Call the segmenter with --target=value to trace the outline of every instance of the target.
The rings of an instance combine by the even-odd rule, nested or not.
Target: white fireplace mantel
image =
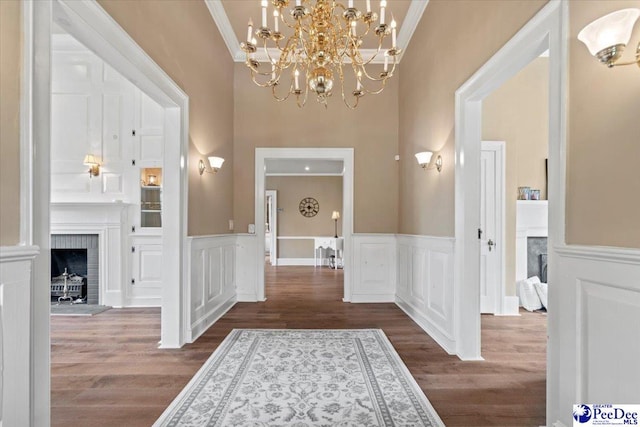
[[[522,280],[527,278],[527,237],[548,237],[548,200],[518,200],[516,212],[516,281]]]
[[[126,261],[123,257],[127,234],[126,226],[129,204],[120,202],[108,203],[51,203],[51,234],[97,234],[99,242],[99,303],[115,307],[123,307],[123,302],[126,266]]]

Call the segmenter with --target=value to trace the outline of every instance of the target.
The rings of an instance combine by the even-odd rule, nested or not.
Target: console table
[[[314,237],[314,266],[317,266],[318,255],[318,251],[322,252],[321,253],[320,260],[322,266],[322,262],[326,257],[324,256],[326,249],[331,249],[334,253],[336,262],[334,268],[337,269],[338,267],[338,259],[342,260],[342,253],[344,245],[344,237]]]

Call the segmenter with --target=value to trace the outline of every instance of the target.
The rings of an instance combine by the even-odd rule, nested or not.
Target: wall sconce
[[[633,28],[640,14],[640,9],[632,8],[617,11],[604,16],[592,22],[583,28],[578,35],[578,39],[586,45],[590,53],[610,68],[614,66],[637,64],[640,67],[640,42],[636,50],[636,57],[635,61],[616,63],[623,53],[626,46],[630,40]]]
[[[428,167],[431,161],[431,159],[434,153],[429,151],[421,152],[415,154],[418,164],[425,170],[429,169],[433,169]],[[435,161],[434,165],[438,172],[441,172],[443,162],[442,158],[439,154]]]
[[[208,159],[212,172],[207,170],[206,169],[204,162],[201,158],[198,165],[199,174],[201,175],[205,172],[212,173],[216,173],[222,166],[225,160],[221,157],[210,156]]]
[[[87,154],[84,159],[83,164],[87,166],[90,166],[89,172],[90,178],[95,176],[99,176],[100,172],[100,164],[98,160],[94,155],[90,154]]]
[[[337,222],[340,217],[340,215],[339,211],[333,211],[332,213],[332,217],[331,217],[335,222],[335,233],[334,237],[336,238],[338,237],[337,228]]]

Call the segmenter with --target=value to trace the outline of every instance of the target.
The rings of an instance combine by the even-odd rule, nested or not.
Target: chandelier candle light
[[[380,1],[380,15],[371,11],[371,0],[365,0],[365,13],[354,7],[354,0],[349,0],[346,6],[333,0],[295,0],[295,6],[290,7],[290,0],[269,0],[273,8],[273,27],[268,27],[269,1],[261,0],[261,26],[254,32],[252,19],[248,21],[247,40],[240,45],[246,54],[246,64],[250,71],[253,82],[261,87],[271,88],[274,98],[280,101],[286,100],[293,94],[299,107],[305,106],[310,91],[326,108],[328,99],[339,81],[341,96],[346,105],[353,110],[357,107],[360,98],[366,94],[378,94],[382,92],[388,79],[393,75],[401,50],[396,45],[396,23],[392,16],[390,24],[385,24],[386,0]],[[366,36],[377,39],[377,47],[369,57],[364,57],[361,48]],[[379,56],[384,55],[384,67],[376,75],[370,67]],[[259,47],[255,37],[260,38],[266,59],[261,62],[255,58]],[[355,83],[352,90],[345,88],[345,78],[350,68]],[[383,48],[384,40],[391,34],[391,47]],[[293,33],[287,37],[281,32],[280,27]]]

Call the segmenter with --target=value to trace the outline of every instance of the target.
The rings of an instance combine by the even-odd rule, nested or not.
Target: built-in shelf
[[[162,227],[162,217],[161,213],[162,209],[162,168],[143,168],[141,170],[140,215],[140,224],[142,228],[158,228]],[[153,186],[148,184],[153,182]]]

